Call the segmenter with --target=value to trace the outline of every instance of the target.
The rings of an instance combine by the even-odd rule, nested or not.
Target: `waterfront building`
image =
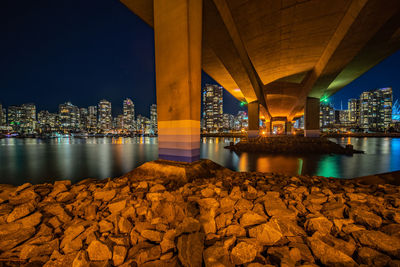
[[[112,127],[112,112],[111,114],[112,109],[111,104],[109,101],[105,100],[101,100],[98,105],[98,125],[99,129],[103,131],[107,131],[111,129]]]
[[[2,106],[2,104],[0,104],[0,126],[5,126],[6,122],[4,121],[5,113],[4,115],[4,110]]]
[[[239,111],[235,119],[234,128],[235,131],[239,131],[244,130],[248,128],[248,117],[246,112],[244,111]]]
[[[57,131],[58,129],[59,124],[58,119],[58,114],[54,113],[51,113],[46,110],[41,110],[43,111],[38,112],[37,118],[37,122],[40,132],[50,132]]]
[[[93,132],[97,131],[97,106],[89,106],[88,109],[88,115],[87,130],[91,132]]]
[[[393,100],[392,95],[392,88],[390,87],[363,92],[360,97],[360,127],[365,131],[385,131],[391,126],[392,122],[392,104]]]
[[[356,124],[356,125],[360,123],[360,100],[358,99],[349,99],[348,102],[348,119],[349,123]]]
[[[335,122],[335,112],[333,106],[329,103],[325,103],[321,102],[320,105],[320,127],[322,127],[323,128],[332,126]]]
[[[79,111],[79,126],[80,130],[85,130],[85,132],[88,128],[89,122],[89,116],[88,109],[86,108],[80,108]]]
[[[394,103],[392,107],[392,121],[395,122],[400,122],[400,102],[398,102],[398,98]]]
[[[135,130],[135,108],[134,104],[131,99],[128,98],[123,101],[123,117],[122,128],[126,130],[131,132]]]
[[[114,118],[113,123],[113,128],[119,131],[122,131],[120,130],[124,129],[125,123],[125,119],[124,115],[118,115],[118,116]]]
[[[349,122],[349,111],[347,110],[335,110],[335,123],[338,124],[348,124]]]
[[[203,115],[205,126],[205,132],[219,132],[222,128],[223,106],[223,89],[221,86],[215,85],[206,84],[203,90]]]
[[[235,121],[235,116],[231,114],[223,114],[223,122],[222,127],[224,131],[230,131],[234,129]]]
[[[32,133],[35,131],[36,127],[36,107],[34,104],[28,103],[30,104],[24,104],[20,106],[10,106],[8,109],[8,124],[12,127],[13,131],[24,133]]]
[[[150,107],[150,118],[151,130],[153,134],[157,133],[158,132],[157,115],[157,106],[156,104],[152,104]]]
[[[59,105],[59,117],[60,127],[62,131],[67,132],[75,131],[79,129],[79,108],[71,103],[72,102],[67,102]]]

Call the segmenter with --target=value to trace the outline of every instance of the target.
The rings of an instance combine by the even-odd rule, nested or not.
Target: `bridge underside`
[[[172,1],[150,0],[121,0],[125,5],[148,24],[155,29],[156,55],[156,80],[162,79],[157,63],[163,62],[166,53],[172,49],[174,45],[179,47],[175,58],[165,61],[169,66],[186,61],[179,66],[184,68],[196,61],[202,69],[239,100],[245,101],[253,106],[258,104],[260,108],[250,108],[259,114],[253,115],[249,114],[249,118],[261,118],[272,122],[276,118],[283,118],[289,122],[315,107],[305,108],[306,103],[316,104],[315,99],[326,98],[338,91],[395,51],[400,47],[400,2],[396,0],[337,0],[333,1],[319,0],[178,0]],[[193,81],[198,82],[197,74],[190,73],[183,78],[191,89],[186,89],[190,97],[186,101],[198,101],[191,90],[199,90],[198,86],[190,87]],[[166,87],[157,82],[157,91],[172,90],[174,82],[170,81]],[[306,120],[316,120],[315,114],[306,114]],[[189,56],[180,56],[182,51],[189,51]],[[182,79],[178,72],[176,79]],[[197,39],[192,41],[193,33]],[[191,114],[198,113],[193,111],[187,111]],[[257,123],[248,123],[257,127]]]

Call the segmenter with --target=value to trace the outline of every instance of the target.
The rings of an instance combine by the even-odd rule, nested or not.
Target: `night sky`
[[[46,109],[52,112],[58,111],[58,104],[70,101],[81,108],[96,104],[103,98],[112,102],[114,115],[121,113],[123,99],[129,97],[135,102],[137,113],[145,115],[149,114],[149,106],[155,102],[154,34],[152,29],[117,0],[0,0],[0,103],[6,106],[34,102],[39,110]],[[331,98],[338,109],[342,100],[345,108],[349,97],[358,97],[362,91],[382,87],[393,86],[395,99],[400,96],[399,64],[400,60],[400,52],[398,52],[340,91]],[[240,109],[239,102],[225,91],[224,96],[224,112],[235,114]],[[202,83],[216,83],[209,77],[203,73]]]

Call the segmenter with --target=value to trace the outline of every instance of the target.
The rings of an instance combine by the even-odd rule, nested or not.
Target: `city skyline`
[[[30,7],[22,10],[17,2],[6,0],[0,11],[0,31],[3,37],[0,46],[0,51],[6,51],[0,64],[0,102],[6,106],[13,105],[21,99],[21,103],[35,102],[38,108],[53,111],[57,110],[57,102],[70,101],[79,106],[88,106],[104,98],[116,103],[121,101],[129,95],[135,102],[140,103],[136,108],[139,113],[148,115],[147,107],[155,102],[154,39],[154,31],[140,19],[132,14],[127,8],[117,1],[65,1],[58,6],[47,0],[34,4],[28,1],[25,6]],[[397,52],[331,97],[336,109],[344,100],[360,95],[363,91],[381,87],[393,87],[394,98],[398,99],[400,95],[400,82],[397,76],[399,69],[400,52]],[[232,95],[223,90],[226,112],[233,113],[243,109]],[[203,72],[202,77],[202,85],[216,82]],[[85,15],[89,12],[94,13],[94,17],[88,22]],[[120,114],[123,107],[114,110]],[[92,9],[94,2],[97,8]],[[73,13],[74,17],[69,16]]]

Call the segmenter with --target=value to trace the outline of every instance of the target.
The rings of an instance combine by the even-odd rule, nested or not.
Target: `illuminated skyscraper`
[[[363,92],[360,97],[360,127],[365,130],[374,131],[383,131],[387,130],[390,126],[392,122],[392,87],[382,88],[370,91]]]
[[[215,85],[206,84],[203,90],[203,113],[205,132],[218,132],[222,130],[223,114],[223,89],[221,86]]]
[[[88,129],[89,121],[89,116],[88,109],[86,108],[80,108],[79,111],[79,126],[80,130],[86,130]]]
[[[88,131],[95,132],[97,129],[97,107],[95,106],[89,106],[88,109]]]
[[[335,113],[334,109],[332,105],[328,103],[321,102],[320,105],[320,127],[325,127],[332,126],[335,122]]]
[[[78,130],[79,126],[79,108],[71,103],[72,102],[67,102],[59,105],[59,116],[60,128],[65,132],[75,131]]]
[[[43,111],[38,112],[37,119],[38,126],[41,132],[50,132],[57,131],[58,129],[58,114],[54,113],[51,113],[46,110],[41,110]]]
[[[157,106],[156,104],[152,104],[150,107],[150,121],[152,133],[157,133]]]
[[[111,114],[112,109],[111,104],[109,101],[105,100],[101,100],[99,103],[98,108],[98,119],[99,129],[105,131],[107,131],[111,129],[112,127],[112,112]]]
[[[0,126],[5,126],[6,123],[5,118],[6,118],[4,110],[2,106],[2,104],[0,104]]]
[[[36,127],[36,106],[33,104],[24,104],[20,106],[10,106],[8,109],[8,123],[12,128],[15,131],[25,133],[32,133],[35,131]]]
[[[123,129],[130,131],[134,131],[135,129],[135,109],[134,104],[131,99],[128,98],[123,101],[123,120],[122,125]]]
[[[348,117],[349,123],[355,124],[359,124],[360,122],[360,100],[358,99],[349,99],[348,102]]]
[[[235,121],[235,117],[231,114],[223,114],[223,124],[222,126],[224,131],[229,131],[233,129],[234,127]]]

